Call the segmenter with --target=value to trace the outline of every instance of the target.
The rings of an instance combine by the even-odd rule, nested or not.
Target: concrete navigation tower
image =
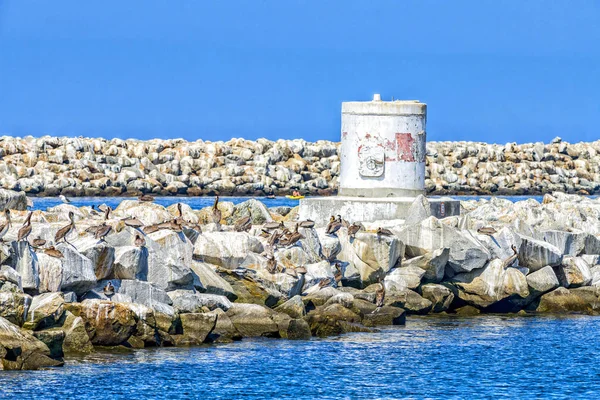
[[[417,196],[424,193],[426,144],[426,127],[427,105],[416,100],[382,101],[380,95],[376,94],[371,102],[343,102],[342,106],[339,195],[334,197],[308,198],[301,201],[300,218],[310,218],[318,223],[332,215],[340,214],[352,221],[367,221],[397,219],[403,219]],[[436,198],[429,200],[432,215],[441,217],[459,214],[459,205],[457,201]]]

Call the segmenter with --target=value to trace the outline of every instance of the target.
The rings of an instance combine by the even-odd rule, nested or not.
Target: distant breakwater
[[[284,195],[296,190],[308,195],[333,195],[337,192],[340,169],[339,143],[327,141],[283,140],[278,141],[233,139],[226,142],[188,141],[178,139],[141,141],[135,140],[53,137],[19,138],[5,136],[0,138],[0,187],[24,192],[33,196],[136,196],[141,194],[198,196],[205,195],[263,196],[267,194]],[[522,144],[510,143],[503,145],[472,142],[428,142],[427,147],[426,193],[432,195],[535,195],[558,191],[567,193],[600,194],[600,141],[571,144],[557,138],[549,144],[537,143]]]

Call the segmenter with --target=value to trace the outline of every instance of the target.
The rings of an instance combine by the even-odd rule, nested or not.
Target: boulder
[[[0,316],[10,322],[19,326],[22,326],[26,318],[28,310],[31,304],[32,298],[26,294],[18,292],[0,292]]]
[[[109,298],[105,295],[103,290],[109,281],[105,280],[99,282],[92,290],[88,291],[84,297],[86,299],[92,299],[109,300],[115,302],[131,302],[140,304],[150,308],[160,307],[163,305],[171,305],[172,301],[165,291],[153,284],[149,282],[134,280],[109,280],[113,286],[115,294]]]
[[[193,286],[194,276],[190,268],[177,259],[180,253],[173,253],[174,257],[171,257],[171,252],[165,248],[148,238],[146,241],[146,247],[148,250],[148,273],[147,280],[162,289],[167,291],[182,288],[191,289]]]
[[[305,305],[312,307],[324,305],[330,298],[338,294],[343,293],[335,288],[331,287],[324,287],[305,296],[302,299]]]
[[[454,295],[452,291],[448,287],[438,284],[430,283],[422,286],[421,289],[422,297],[432,302],[432,307],[431,312],[438,313],[448,311],[454,299]]]
[[[600,300],[597,295],[595,287],[585,287],[570,289],[560,287],[552,291],[541,296],[536,311],[547,313],[594,313],[598,311],[600,304]]]
[[[271,310],[262,306],[255,304],[243,304],[236,303],[227,311],[227,315],[237,330],[244,337],[255,337],[259,336],[274,337],[279,337],[279,328],[273,317],[275,313]]]
[[[321,248],[321,253],[324,258],[329,261],[334,261],[340,252],[341,252],[342,248],[340,240],[337,236],[329,235],[325,233],[325,228],[317,228],[318,237]]]
[[[547,266],[532,273],[528,274],[526,278],[529,288],[530,296],[538,297],[559,287],[560,285],[559,281],[552,267]]]
[[[283,313],[289,315],[292,319],[303,318],[306,314],[306,310],[301,296],[296,295],[274,309],[277,313]]]
[[[200,261],[212,264],[229,269],[234,269],[242,265],[248,256],[252,253],[262,253],[264,249],[260,241],[255,237],[242,232],[208,232],[200,236],[194,245],[193,253],[194,259]]]
[[[563,258],[562,264],[553,268],[562,287],[571,288],[590,285],[592,281],[592,274],[589,266],[583,258],[567,256]]]
[[[99,240],[90,235],[82,236],[72,241],[73,244],[81,254],[88,258],[93,264],[95,275],[97,280],[101,280],[111,276],[113,265],[115,258],[115,248],[107,243]]]
[[[432,252],[428,252],[423,255],[411,258],[407,260],[403,261],[403,267],[417,267],[423,269],[425,273],[422,277],[422,279],[428,282],[439,282],[443,279],[445,270],[449,257],[449,249],[445,248],[446,249],[437,249]]]
[[[63,254],[62,263],[62,278],[61,291],[72,291],[79,295],[85,293],[96,285],[96,278],[94,266],[91,260],[80,253],[68,244],[58,244],[57,249]]]
[[[8,287],[13,288],[19,291],[22,291],[22,282],[21,277],[16,271],[16,270],[9,266],[5,265],[0,265],[0,291],[11,291]],[[3,287],[6,285],[6,288]]]
[[[0,370],[33,370],[48,367],[62,365],[62,362],[55,360],[50,357],[50,351],[46,345],[41,341],[37,339],[29,332],[18,327],[2,317],[0,317]]]
[[[262,280],[255,271],[239,269],[234,271],[224,270],[222,276],[231,286],[237,297],[235,301],[239,303],[248,303],[262,305],[269,307],[273,307],[284,297],[282,293],[264,284]]]
[[[62,328],[65,334],[62,344],[62,349],[64,353],[89,353],[93,352],[93,346],[85,328],[85,323],[81,317],[77,317],[70,312],[66,310]]]
[[[113,271],[111,278],[116,279],[130,279],[147,280],[148,274],[148,265],[149,253],[147,247],[127,246],[123,246],[115,248],[115,255]]]
[[[84,321],[86,330],[93,345],[113,346],[125,343],[135,331],[137,323],[135,314],[132,309],[125,304],[102,300],[92,299],[94,300],[85,300],[80,303],[71,303],[66,305],[67,309],[77,316],[80,316]]]
[[[490,253],[477,239],[473,234],[468,231],[460,231],[450,226],[445,225],[439,220],[434,217],[430,217],[417,224],[405,226],[396,231],[398,238],[406,244],[406,254],[411,257],[423,255],[428,252],[432,252],[438,249],[449,248],[448,266],[456,273],[471,271],[483,267],[490,258]]]
[[[237,330],[231,321],[231,319],[227,316],[226,312],[219,308],[216,309],[206,314],[212,314],[216,315],[217,319],[216,324],[214,328],[207,337],[205,341],[212,343],[229,343],[233,341],[242,339],[241,334]]]
[[[39,279],[40,279],[39,288],[39,293],[56,292],[62,290],[63,274],[63,267],[61,259],[49,256],[41,252],[37,254],[38,261]]]
[[[14,268],[21,278],[21,288],[26,291],[37,292],[40,283],[38,261],[37,255],[30,246],[28,242],[23,241],[19,242],[15,241],[11,243],[11,253],[12,267]]]
[[[65,333],[62,329],[58,328],[51,328],[33,332],[33,336],[44,343],[50,351],[50,357],[54,359],[61,359],[64,355],[63,348],[63,344],[65,337]]]
[[[431,216],[431,207],[429,202],[427,198],[422,195],[418,195],[415,199],[411,205],[406,215],[405,223],[408,225],[418,224]]]
[[[193,260],[190,266],[192,270],[198,278],[202,285],[206,293],[225,296],[231,301],[235,301],[237,297],[231,285],[224,279],[215,272],[214,267],[209,264]]]
[[[171,214],[161,205],[151,202],[141,202],[133,200],[123,200],[114,211],[113,214],[122,218],[136,218],[143,222],[146,225],[153,225],[168,221],[173,219]]]
[[[308,323],[311,331],[314,336],[323,337],[338,335],[352,331],[352,325],[359,325],[361,321],[361,317],[357,314],[341,305],[337,303],[324,307],[319,307],[308,313],[305,318]]]
[[[257,225],[272,221],[272,218],[267,207],[261,202],[255,199],[250,199],[234,206],[232,215],[226,219],[228,224],[233,225],[238,219],[247,217],[249,215],[251,216],[252,224]]]
[[[397,307],[404,309],[409,314],[423,315],[429,313],[432,308],[432,302],[429,300],[424,298],[414,291],[408,289],[403,291],[387,292],[385,296],[384,303],[386,306]],[[370,289],[370,287],[366,289],[364,290]]]
[[[585,244],[588,234],[581,231],[574,231],[570,232],[554,230],[543,231],[544,240],[559,249],[560,252],[565,255],[576,256],[582,253],[585,247]]]
[[[4,211],[5,209],[16,210],[27,210],[27,198],[25,192],[21,191],[16,191],[5,189],[0,189],[0,211]]]
[[[184,345],[198,345],[204,343],[208,336],[215,327],[217,320],[217,316],[212,314],[202,313],[188,313],[180,315],[182,330],[183,328],[183,334],[179,335],[173,335],[174,343],[179,346]]]
[[[405,325],[406,321],[406,312],[403,308],[385,306],[376,309],[369,313],[365,313],[362,317],[362,324],[367,327],[381,326],[398,325]]]
[[[175,232],[167,229],[163,229],[147,235],[149,238],[161,247],[164,251],[168,253],[170,257],[177,265],[188,266],[192,263],[193,245],[191,241],[187,238],[183,232]]]
[[[534,239],[527,236],[521,236],[522,240],[518,255],[519,265],[529,268],[532,273],[546,266],[557,266],[561,264],[562,260],[562,254],[558,248],[549,243]]]
[[[23,328],[33,330],[49,328],[55,326],[62,317],[64,313],[64,299],[63,294],[59,292],[60,293],[46,293],[33,297],[31,304],[28,308],[26,320],[23,325]]]
[[[307,322],[303,319],[284,319],[279,325],[279,333],[282,338],[290,340],[309,340],[311,337],[311,330]]]
[[[409,266],[405,267],[393,268],[385,277],[384,284],[386,286],[386,290],[391,291],[402,291],[408,289],[416,289],[421,284],[421,280],[426,271],[416,266]]]
[[[168,292],[168,296],[171,298],[173,306],[178,313],[193,313],[200,312],[205,307],[212,311],[218,308],[227,311],[233,304],[224,296],[212,294],[197,293],[190,290],[176,290],[174,291]]]

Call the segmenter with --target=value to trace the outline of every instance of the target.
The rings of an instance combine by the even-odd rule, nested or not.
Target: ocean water
[[[188,205],[193,209],[199,209],[212,205],[214,201],[214,197],[198,197],[175,196],[171,197],[155,197],[155,203],[165,206],[169,206],[175,203],[180,202]],[[122,200],[134,200],[137,198],[131,197],[75,197],[70,199],[72,205],[79,207],[105,204],[115,209]],[[271,199],[264,197],[222,197],[220,201],[230,201],[237,204],[252,198],[259,200],[264,203],[267,207],[284,206],[289,206],[293,207],[299,205],[299,200],[294,200],[283,197],[278,197]],[[31,197],[34,203],[33,210],[46,210],[46,209],[63,203],[58,197]],[[541,203],[543,196],[496,196],[515,202],[532,198]],[[492,196],[448,196],[455,199],[462,200],[467,200],[490,199]],[[599,196],[589,196],[594,198]],[[431,196],[435,198],[439,196]]]
[[[186,398],[251,399],[279,398],[284,399],[393,399],[397,398],[432,399],[597,399],[600,395],[600,349],[596,339],[600,326],[600,318],[586,316],[552,317],[535,316],[529,317],[487,315],[471,318],[449,317],[408,317],[406,326],[384,328],[378,333],[354,333],[332,338],[295,341],[272,339],[246,339],[237,343],[186,348],[171,348],[136,350],[126,353],[97,353],[81,359],[67,359],[65,367],[42,371],[0,372],[0,398],[91,399]]]

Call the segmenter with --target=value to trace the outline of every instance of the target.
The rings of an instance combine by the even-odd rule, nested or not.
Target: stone
[[[335,260],[339,253],[341,252],[342,248],[340,240],[337,236],[329,235],[325,233],[325,228],[318,228],[317,231],[319,241],[321,248],[321,252],[323,256],[326,260],[331,261]]]
[[[255,237],[242,232],[209,232],[200,236],[194,245],[193,255],[195,260],[212,264],[229,269],[235,269],[242,265],[248,256],[252,253],[262,253],[264,249],[260,241]]]
[[[115,248],[102,241],[97,240],[92,236],[87,235],[72,241],[73,244],[81,254],[90,259],[94,268],[95,275],[97,280],[101,280],[111,276],[113,265],[115,258]]]
[[[267,207],[261,202],[255,199],[250,199],[234,206],[233,212],[231,216],[227,220],[228,224],[233,225],[238,219],[246,217],[249,215],[251,216],[252,224],[257,225],[272,221],[272,218]]]
[[[111,278],[116,279],[131,279],[146,280],[148,276],[148,258],[149,256],[148,249],[144,247],[130,246],[122,246],[115,249],[115,255],[113,271]]]
[[[229,343],[233,341],[242,339],[241,334],[237,330],[226,313],[226,312],[219,308],[218,308],[206,314],[213,314],[217,316],[216,324],[214,328],[206,338],[205,342],[216,343]]]
[[[9,266],[5,265],[0,265],[0,292],[2,287],[6,282],[11,283],[15,286],[22,291],[22,282],[21,277],[16,270]]]
[[[172,304],[172,300],[164,290],[149,282],[134,280],[110,280],[114,288],[115,295],[109,298],[104,294],[103,290],[109,280],[99,281],[92,290],[88,291],[84,297],[86,299],[93,299],[110,300],[114,302],[131,302],[140,304],[150,308],[154,308]],[[120,295],[123,300],[118,299]]]
[[[62,345],[62,349],[64,353],[91,353],[94,349],[86,330],[84,321],[81,317],[77,317],[67,310],[65,313],[65,318],[62,327],[64,331],[65,335]]]
[[[167,229],[163,229],[147,235],[149,238],[161,247],[164,251],[168,253],[170,257],[177,265],[188,266],[192,263],[193,245],[191,241],[187,238],[183,232],[175,232]]]
[[[4,189],[0,189],[0,211],[4,211],[5,209],[16,210],[27,210],[27,200],[26,193],[22,191],[16,191]]]
[[[91,260],[80,253],[70,245],[62,243],[55,247],[63,254],[62,263],[62,278],[61,291],[72,291],[79,295],[85,293],[96,285],[96,278],[94,266]]]
[[[226,312],[228,316],[238,332],[244,337],[255,337],[259,336],[274,337],[279,337],[279,329],[277,324],[273,318],[274,312],[262,306],[255,304],[241,304],[236,303]]]
[[[77,316],[81,317],[85,323],[85,327],[92,344],[106,346],[114,346],[124,344],[134,332],[137,324],[135,314],[132,309],[125,304],[102,300],[92,299],[94,300],[85,300],[80,303],[75,303],[67,304],[67,309]]]
[[[52,328],[39,331],[34,331],[33,336],[44,343],[50,351],[50,357],[54,359],[61,359],[64,355],[63,350],[63,343],[65,336],[65,332],[59,328]]]
[[[331,287],[324,287],[301,298],[305,305],[317,306],[321,306],[325,304],[330,298],[336,295],[342,293],[335,288]]]
[[[23,290],[30,291],[35,293],[38,289],[40,281],[39,274],[38,259],[36,254],[28,243],[24,241],[18,242],[11,242],[12,266],[14,268],[21,278],[21,286]]]
[[[588,235],[582,231],[578,231],[570,232],[554,230],[543,231],[544,240],[559,249],[560,252],[565,255],[576,256],[580,255],[584,251],[586,239]]]
[[[0,316],[15,325],[22,326],[26,318],[28,310],[31,304],[32,298],[26,294],[18,292],[0,292]]]
[[[48,328],[55,326],[62,317],[64,313],[64,298],[61,292],[57,293],[46,293],[33,297],[33,298],[27,312],[27,317],[22,327],[29,330],[34,330]]]
[[[312,336],[310,327],[306,321],[302,319],[291,319],[285,324],[281,324],[279,332],[281,337],[285,339],[292,340],[309,340]]]
[[[559,281],[552,267],[547,266],[534,272],[529,274],[526,278],[529,289],[531,295],[538,297],[559,287],[560,285]]]
[[[360,324],[361,318],[359,315],[346,308],[340,304],[336,303],[325,307],[319,307],[307,314],[305,318],[313,335],[319,337],[323,337],[339,335],[350,331],[348,324]]]
[[[490,252],[468,231],[463,232],[444,224],[434,217],[430,217],[417,224],[405,226],[395,232],[400,240],[406,244],[406,254],[412,257],[423,255],[428,252],[432,252],[438,249],[449,248],[448,266],[456,273],[467,272],[483,267],[491,257]]]
[[[62,365],[61,361],[55,360],[50,357],[51,353],[46,344],[34,337],[30,332],[21,329],[4,318],[0,317],[0,370],[34,370],[42,368]]]
[[[113,212],[113,214],[122,218],[136,218],[143,222],[146,225],[152,225],[161,223],[172,219],[171,214],[161,205],[151,202],[141,202],[134,200],[123,200]]]
[[[408,225],[418,224],[419,223],[431,216],[431,207],[429,202],[426,197],[422,195],[418,195],[413,202],[410,207],[406,215],[407,215],[405,222]]]
[[[377,309],[370,313],[364,314],[362,320],[362,324],[367,327],[382,326],[401,325],[405,325],[406,321],[406,312],[403,308],[384,306],[378,309]]]
[[[475,316],[480,314],[481,312],[478,308],[468,305],[464,306],[456,309],[456,315],[465,317],[468,316]]]
[[[191,313],[200,312],[205,307],[212,311],[219,308],[225,311],[232,307],[232,303],[224,296],[212,294],[197,293],[189,290],[176,290],[167,293],[173,302],[172,304],[176,311],[180,313]]]
[[[437,249],[432,252],[429,252],[421,256],[411,258],[403,262],[403,267],[417,267],[423,269],[425,273],[422,277],[423,280],[429,282],[441,282],[444,277],[445,268],[447,264],[449,256],[449,248]]]
[[[351,294],[346,292],[342,292],[335,295],[331,297],[327,300],[323,306],[324,307],[328,307],[329,305],[336,304],[340,304],[346,308],[350,309],[353,305],[354,300],[354,296]]]
[[[174,335],[175,344],[179,346],[184,345],[198,345],[203,343],[214,328],[217,320],[217,316],[205,313],[187,313],[180,316],[183,333],[182,335]]]
[[[209,264],[193,260],[190,267],[199,279],[206,293],[211,294],[226,296],[229,300],[234,301],[237,299],[237,295],[231,285],[224,279],[215,272],[214,267]]]
[[[432,302],[432,307],[431,312],[436,313],[445,312],[449,310],[452,303],[454,299],[454,294],[448,287],[438,284],[430,283],[422,286],[421,289],[422,297]]]
[[[416,266],[409,266],[405,267],[393,268],[385,277],[384,282],[387,291],[402,291],[408,289],[415,289],[420,286],[422,277],[425,275],[425,270]]]
[[[557,266],[561,264],[562,260],[562,254],[558,248],[548,243],[525,236],[521,236],[522,241],[518,253],[519,265],[529,268],[532,273],[546,266]]]
[[[592,281],[592,275],[589,266],[585,260],[579,257],[574,257],[568,256],[563,258],[562,264],[554,268],[554,270],[562,287],[571,288],[590,285]]]
[[[585,287],[570,289],[560,287],[552,291],[541,296],[536,311],[544,313],[557,313],[561,314],[570,313],[596,313],[600,305],[598,296],[594,287]]]
[[[429,300],[424,298],[414,291],[408,289],[400,292],[387,292],[383,303],[388,306],[397,307],[406,310],[407,314],[412,314],[423,315],[429,313],[432,308],[432,302]]]
[[[306,310],[301,296],[296,295],[274,309],[277,313],[283,313],[288,315],[294,319],[303,318],[306,314]]]
[[[39,278],[40,279],[39,286],[39,293],[56,292],[62,290],[63,276],[63,265],[61,259],[49,256],[44,253],[37,253],[38,262]]]

